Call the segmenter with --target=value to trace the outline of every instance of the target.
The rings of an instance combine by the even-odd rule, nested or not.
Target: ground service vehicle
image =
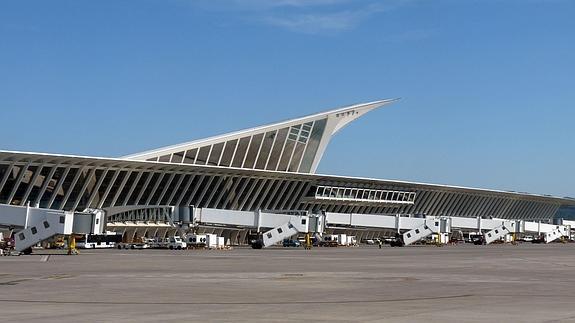
[[[179,236],[173,236],[175,237],[170,237],[167,245],[169,249],[178,249],[178,250],[187,248],[187,243]]]
[[[146,249],[151,248],[151,244],[153,243],[153,239],[143,238],[138,241],[130,243],[118,243],[117,246],[118,249]]]
[[[301,245],[301,244],[298,240],[288,239],[284,239],[282,243],[283,247],[300,247]]]
[[[122,242],[122,236],[123,235],[109,232],[102,234],[86,234],[76,237],[76,247],[85,249],[106,248],[114,248],[117,244]]]

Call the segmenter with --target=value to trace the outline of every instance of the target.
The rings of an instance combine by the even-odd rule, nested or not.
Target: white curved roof
[[[169,146],[121,157],[124,159],[166,162],[178,164],[193,164],[197,165],[230,166],[241,168],[308,173],[314,173],[332,136],[346,125],[372,110],[393,102],[398,99],[387,99],[348,106],[299,118],[207,138]]]

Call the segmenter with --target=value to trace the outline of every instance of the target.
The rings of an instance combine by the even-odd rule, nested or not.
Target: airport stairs
[[[485,244],[490,244],[495,241],[503,238],[509,234],[520,233],[524,232],[524,228],[522,226],[522,221],[516,221],[504,220],[501,225],[496,227],[489,231],[484,234],[484,238]]]
[[[423,224],[417,227],[406,232],[402,235],[404,245],[409,245],[413,243],[423,239],[433,234],[448,233],[450,232],[449,224],[447,219],[441,218],[426,218]]]

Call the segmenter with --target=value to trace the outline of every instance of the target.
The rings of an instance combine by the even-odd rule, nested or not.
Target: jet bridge
[[[0,227],[6,227],[14,230],[15,251],[22,252],[39,243],[56,235],[68,235],[74,233],[86,233],[101,232],[104,221],[104,212],[100,210],[91,210],[85,213],[73,212],[69,212],[57,210],[38,208],[27,206],[16,206],[0,204]]]
[[[570,237],[572,225],[575,225],[575,221],[564,221],[559,224],[552,224],[519,220],[471,218],[447,216],[435,217],[420,217],[393,215],[386,215],[325,212],[321,214],[310,214],[306,211],[274,212],[250,211],[237,211],[189,207],[177,207],[170,216],[170,226],[178,230],[190,230],[202,226],[255,230],[259,232],[264,232],[259,242],[262,247],[267,247],[299,233],[309,233],[315,235],[323,234],[326,228],[353,229],[366,228],[380,230],[390,230],[398,233],[402,243],[408,245],[434,234],[447,235],[454,229],[482,232],[487,244],[513,233],[535,233],[544,238],[544,242],[548,243],[562,237]],[[106,213],[102,210],[95,209],[84,212],[68,212],[24,206],[0,205],[0,226],[15,229],[16,250],[21,251],[58,234],[85,233],[99,233],[103,231]]]
[[[538,222],[530,222],[521,220],[491,219],[446,216],[442,217],[417,217],[378,215],[331,213],[325,213],[325,226],[329,228],[363,228],[391,230],[401,234],[402,241],[406,246],[433,234],[441,234],[450,233],[452,229],[460,229],[483,233],[485,243],[489,244],[504,237],[508,234],[530,232],[544,235],[545,242],[548,243],[565,236],[570,237],[570,225],[569,220],[560,225],[555,225]]]
[[[551,242],[563,237],[570,237],[571,233],[571,226],[570,222],[575,222],[575,221],[562,221],[565,223],[560,225],[554,224],[550,224],[538,222],[525,222],[525,231],[537,233],[538,236],[543,238],[543,242],[547,243]]]
[[[411,217],[407,216],[324,212],[323,214],[290,214],[242,211],[235,211],[201,208],[192,210],[193,215],[192,226],[202,225],[247,228],[261,232],[265,229],[261,243],[264,248],[299,233],[305,233],[322,234],[326,228],[351,229],[366,228],[373,229],[390,230],[399,233],[402,244],[409,245],[434,234],[441,236],[448,234],[454,229],[459,229],[483,233],[485,243],[489,244],[510,234],[531,232],[544,235],[546,244],[550,242],[565,236],[570,236],[570,226],[568,220],[565,225],[557,225],[519,220],[474,218],[446,216],[438,217]]]
[[[392,230],[400,234],[402,244],[407,245],[411,244],[427,237],[433,234],[441,234],[450,233],[451,227],[447,217],[406,217],[398,215],[392,216],[384,215],[348,214],[327,212],[324,214],[326,227],[341,228],[366,228],[388,230]]]
[[[257,211],[253,212],[247,211],[234,211],[202,208],[198,208],[193,210],[192,222],[194,226],[230,226],[248,229],[252,229],[258,232],[267,229],[262,235],[252,246],[257,249],[268,247],[297,234],[304,233],[323,233],[323,219],[314,215],[309,215],[305,212],[271,213]]]

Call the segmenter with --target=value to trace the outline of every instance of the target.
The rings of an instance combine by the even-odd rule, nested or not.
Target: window
[[[319,186],[315,190],[315,198],[346,200],[362,200],[369,201],[373,203],[393,203],[391,202],[403,203],[407,202],[411,204],[414,202],[416,193],[370,189],[362,189],[341,187]]]
[[[189,164],[194,164],[194,160],[195,160],[198,149],[196,148],[186,151],[184,160],[183,161],[184,163]]]
[[[50,225],[47,221],[43,221],[43,225],[46,229],[50,227]]]
[[[289,165],[289,162],[292,154],[295,147],[295,142],[291,140],[287,140],[284,148],[281,155],[277,170],[280,171],[286,171]]]
[[[352,198],[352,193],[351,195],[352,190],[350,189],[346,189],[344,195],[344,197],[350,199],[348,198]]]
[[[244,137],[239,140],[235,155],[232,162],[232,167],[236,167],[238,168],[242,167],[242,164],[246,155],[250,141],[250,137]]]
[[[195,164],[200,165],[205,165],[207,161],[209,154],[210,154],[211,146],[203,146],[205,147],[201,147],[199,151],[196,159]]]
[[[25,240],[25,236],[24,233],[20,233],[18,236],[20,240]]]
[[[293,154],[292,159],[289,165],[288,171],[293,172],[298,172],[299,168],[300,162],[302,158],[305,147],[305,143],[297,142]]]
[[[183,159],[183,157],[185,152],[183,151],[175,153],[172,156],[171,162],[174,163],[181,163]]]
[[[69,197],[64,206],[64,208],[68,209],[72,209],[76,201],[80,200],[81,201],[85,201],[82,196],[78,196],[82,191],[83,186],[85,181],[86,181],[93,175],[96,170],[95,168],[90,169],[86,168],[87,169],[79,170],[75,173],[74,179],[71,180],[68,187],[65,191],[70,194]],[[76,181],[75,185],[73,185],[75,179]],[[86,195],[86,193],[84,190],[83,194]],[[62,204],[64,201],[62,198]],[[63,184],[66,186],[66,183]]]
[[[280,228],[277,229],[277,230],[279,234],[283,233],[283,230]]]
[[[305,225],[306,223],[306,219],[302,219],[301,222],[302,225]]]
[[[269,159],[267,163],[266,170],[274,170],[277,168],[279,161],[285,142],[287,138],[288,130],[290,128],[284,128],[279,130],[278,130],[274,145],[273,145]]]
[[[369,193],[369,198],[370,200],[374,200],[375,198],[375,194],[377,193],[373,190],[372,189]]]
[[[132,172],[129,176],[127,181],[119,195],[115,205],[123,203],[129,196],[127,196],[134,183],[137,178],[138,174],[137,172]]]
[[[295,141],[297,140],[300,132],[301,125],[294,125],[296,126],[292,126],[289,133],[288,139]]]
[[[255,167],[257,169],[264,169],[266,168],[266,164],[268,160],[268,157],[270,154],[274,140],[276,136],[276,131],[272,131],[266,133],[262,143]]]
[[[65,222],[65,216],[60,216],[59,218],[59,222],[60,224],[64,224]],[[96,224],[98,224],[97,222]]]
[[[37,234],[37,228],[36,227],[32,227],[31,230],[31,231],[33,235]]]
[[[267,236],[268,239],[271,239],[272,238],[272,234],[270,233],[268,233]]]
[[[419,228],[418,230],[417,228],[415,231],[416,234],[419,234],[420,232]]]
[[[224,145],[225,143],[221,142],[223,143],[214,144],[209,157],[208,165],[215,165],[215,166],[219,165],[219,163],[220,157],[223,151]]]
[[[247,155],[244,166],[242,167],[247,168],[254,168],[259,149],[263,140],[264,134],[258,134],[253,136],[252,141],[249,147]]]
[[[336,197],[336,194],[337,188],[330,188],[329,195],[331,197]]]
[[[233,140],[226,142],[226,143],[221,159],[220,164],[221,166],[225,166],[227,167],[231,165],[232,161],[233,154],[238,141],[239,140]]]

